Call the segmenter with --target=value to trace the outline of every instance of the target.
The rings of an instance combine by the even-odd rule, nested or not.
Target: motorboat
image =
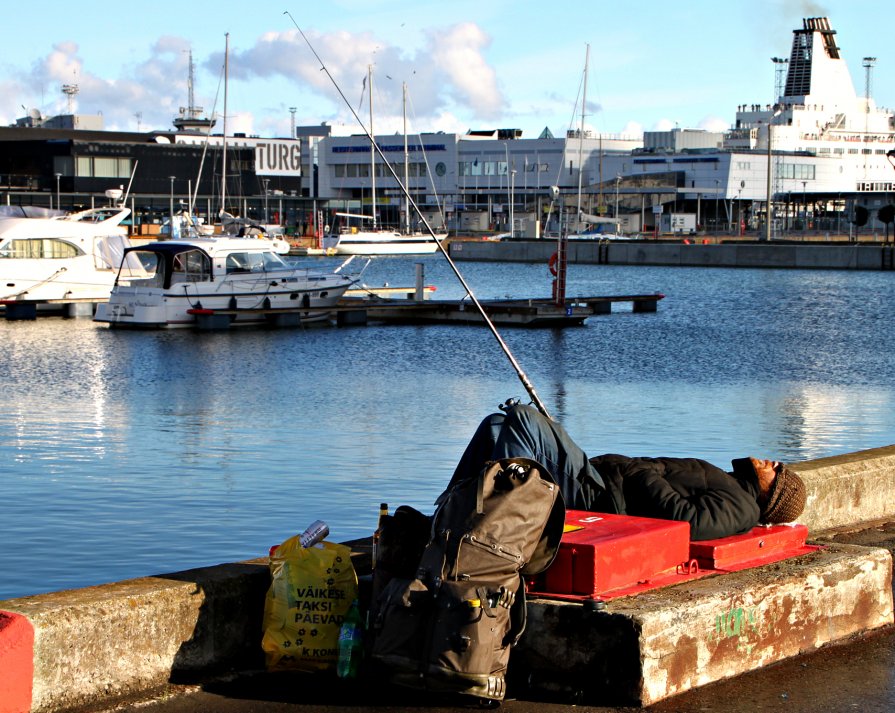
[[[0,216],[0,301],[23,300],[44,303],[41,307],[53,308],[51,302],[82,300],[104,301],[109,297],[124,251],[131,245],[122,222],[131,214],[130,209],[116,206],[100,207],[74,213],[65,213],[38,208],[4,206]]]
[[[293,313],[300,324],[327,320],[337,302],[355,279],[340,272],[344,264],[333,270],[310,269],[286,260],[267,241],[250,238],[216,237],[161,241],[129,248],[124,252],[116,280],[107,303],[98,305],[94,320],[114,327],[163,328],[195,326],[200,315],[216,313],[226,314],[231,326],[263,324],[274,314]]]

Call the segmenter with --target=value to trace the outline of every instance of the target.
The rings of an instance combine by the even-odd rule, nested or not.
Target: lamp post
[[[781,112],[778,106],[775,106],[774,111],[768,122],[768,133],[767,140],[768,144],[767,151],[767,175],[766,198],[766,214],[765,241],[771,241],[772,209],[772,148],[773,124],[775,119]]]
[[[61,210],[60,189],[60,183],[61,173],[55,173],[56,183],[56,207]]]
[[[719,190],[720,180],[715,178],[715,206],[714,227],[716,234],[718,230],[719,214],[719,196],[720,188]]]
[[[169,176],[170,182],[169,214],[170,222],[170,236],[173,237],[174,217],[174,202],[173,198],[174,194],[174,184],[175,176]]]
[[[615,215],[616,233],[618,230],[618,225],[619,203],[619,187],[621,176],[617,174],[615,184],[616,182],[615,199]]]
[[[269,178],[264,178],[262,179],[264,194],[264,220],[265,224],[269,224],[268,198],[268,190]]]
[[[803,189],[803,235],[807,230],[807,221],[808,223],[807,214],[806,186],[806,181],[802,181]]]
[[[509,210],[510,220],[510,238],[514,238],[514,184],[516,171],[514,168],[510,173],[510,206]]]

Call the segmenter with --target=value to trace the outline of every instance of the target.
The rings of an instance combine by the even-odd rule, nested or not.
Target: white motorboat
[[[284,260],[267,241],[250,238],[217,237],[156,242],[127,249],[108,302],[99,306],[93,320],[115,327],[160,328],[195,326],[199,315],[217,312],[225,313],[232,325],[264,324],[272,314],[292,313],[301,324],[327,320],[335,305],[355,279],[335,271],[303,268]]]
[[[41,209],[9,208],[0,213],[0,300],[25,300],[43,303],[70,300],[105,300],[109,297],[124,250],[131,245],[125,229],[121,224],[130,214],[130,208],[109,206],[68,214],[55,214]]]

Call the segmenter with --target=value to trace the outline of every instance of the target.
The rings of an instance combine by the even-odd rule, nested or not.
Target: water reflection
[[[6,491],[0,507],[0,598],[253,557],[320,517],[330,523],[334,538],[347,539],[370,533],[381,501],[430,509],[479,420],[509,397],[527,400],[525,390],[487,329],[465,326],[332,328],[219,334],[118,332],[85,321],[49,318],[27,323],[0,321],[0,381],[5,407],[0,414],[0,475]],[[569,295],[628,294],[660,291],[668,295],[655,314],[634,314],[627,310],[591,319],[584,327],[560,330],[505,329],[502,335],[549,410],[589,453],[699,456],[721,464],[747,453],[794,461],[895,443],[894,381],[887,359],[895,346],[885,307],[893,298],[892,276],[878,273],[577,267],[570,273]],[[550,295],[550,277],[544,265],[461,264],[464,275],[479,297]],[[415,260],[393,259],[374,262],[363,278],[370,284],[412,284]],[[462,296],[448,268],[436,258],[424,258],[426,282],[438,285],[438,297]]]

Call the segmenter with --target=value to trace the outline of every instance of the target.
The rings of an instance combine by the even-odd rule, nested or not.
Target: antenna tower
[[[76,84],[64,84],[62,87],[62,91],[67,97],[68,114],[73,115],[74,113],[73,105],[74,97],[79,93],[79,86]]]
[[[864,57],[862,65],[865,69],[865,98],[867,101],[866,112],[869,113],[870,109],[869,101],[871,97],[872,81],[872,70],[877,58],[873,57]]]

